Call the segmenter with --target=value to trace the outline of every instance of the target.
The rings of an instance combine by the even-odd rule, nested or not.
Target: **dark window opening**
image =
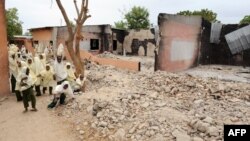
[[[99,50],[99,40],[97,39],[91,39],[90,42],[90,49],[93,50]]]
[[[117,49],[117,40],[113,40],[113,51],[116,51]]]
[[[36,40],[34,42],[35,46],[37,43],[37,46],[39,42]]]
[[[36,40],[32,42],[32,46],[34,47],[40,43]]]
[[[53,46],[53,41],[50,41],[50,45]]]

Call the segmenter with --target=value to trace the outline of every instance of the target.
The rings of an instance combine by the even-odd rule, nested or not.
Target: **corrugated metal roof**
[[[244,50],[246,50],[250,48],[250,25],[246,26],[237,30],[226,35],[225,36],[227,42],[229,46],[231,53],[234,54],[238,53]]]
[[[217,22],[216,23],[212,23],[211,31],[210,38],[210,43],[214,43],[218,44],[220,42],[219,38],[220,40],[220,35],[222,27],[222,24]]]

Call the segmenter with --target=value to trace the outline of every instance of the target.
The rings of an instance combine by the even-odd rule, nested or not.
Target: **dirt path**
[[[7,100],[0,102],[0,141],[57,141],[73,141],[77,140],[73,134],[71,134],[71,125],[68,123],[66,123],[61,119],[52,114],[55,112],[52,110],[47,110],[46,107],[47,106],[49,97],[48,96],[44,96],[37,98],[37,104],[38,112],[32,112],[30,111],[26,113],[22,113],[23,109],[24,110],[22,101],[17,103],[14,96],[10,96]]]

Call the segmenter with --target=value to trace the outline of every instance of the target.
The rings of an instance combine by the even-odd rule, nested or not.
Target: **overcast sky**
[[[226,24],[231,23],[237,23],[246,15],[250,15],[250,0],[89,0],[89,11],[92,17],[87,20],[86,24],[109,24],[113,25],[115,21],[122,19],[122,15],[120,11],[128,10],[135,5],[138,6],[143,6],[149,9],[150,15],[150,22],[156,25],[157,21],[157,17],[159,13],[167,13],[174,14],[180,11],[185,10],[199,10],[205,8],[212,10],[218,14],[217,19]],[[31,28],[47,26],[54,26],[65,25],[64,21],[59,9],[56,4],[55,0],[6,0],[6,8],[10,8],[15,7],[18,9],[19,15],[20,20],[23,21],[23,25],[24,33],[27,29]],[[76,17],[76,13],[74,7],[73,0],[61,0],[69,16],[72,20]],[[78,0],[79,4],[81,0]]]

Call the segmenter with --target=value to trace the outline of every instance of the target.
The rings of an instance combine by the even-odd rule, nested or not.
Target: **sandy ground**
[[[206,65],[204,66],[199,66],[179,73],[191,74],[189,75],[205,78],[213,78],[218,79],[224,81],[241,82],[246,83],[250,83],[250,67],[244,68],[240,66],[236,66],[218,65]]]
[[[22,113],[23,109],[24,110],[22,102],[16,102],[15,96],[11,96],[5,100],[0,103],[0,141],[75,141],[74,136],[71,131],[71,125],[56,116],[54,111],[46,109],[46,107],[48,104],[49,96],[44,96],[37,98],[37,104],[38,112],[29,111],[26,113]]]

